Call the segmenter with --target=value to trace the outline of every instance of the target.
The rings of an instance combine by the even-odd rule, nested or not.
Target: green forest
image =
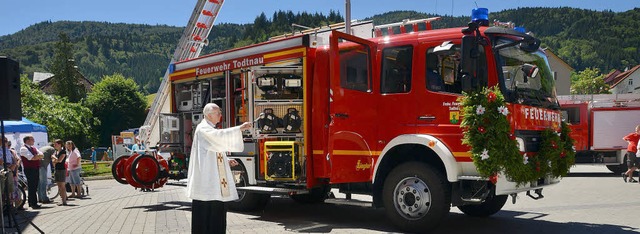
[[[51,22],[47,21],[33,25],[13,34],[0,37],[0,55],[7,55],[19,61],[22,72],[31,76],[33,72],[51,72],[55,46],[59,33],[66,33],[73,45],[73,55],[75,62],[82,74],[95,83],[102,79],[105,75],[121,74],[125,77],[132,77],[143,93],[147,94],[156,92],[181,34],[184,28],[161,25],[146,25],[83,21],[79,22],[67,21]],[[640,25],[640,8],[618,13],[609,11],[596,11],[571,8],[520,8],[490,13],[490,20],[510,21],[531,31],[542,40],[543,46],[550,49],[578,71],[588,68],[596,68],[605,73],[613,69],[623,69],[640,64],[640,34],[636,33]],[[328,14],[284,11],[279,11],[272,14],[260,14],[251,24],[235,24],[225,23],[215,25],[209,37],[209,45],[203,50],[204,54],[225,50],[267,40],[269,37],[291,32],[291,23],[313,27],[342,22],[343,16],[333,11]],[[386,13],[372,16],[365,20],[373,20],[376,25],[400,21],[404,19],[416,19],[436,16],[415,11],[391,11]],[[441,20],[434,23],[434,28],[465,26],[470,17],[441,16]]]

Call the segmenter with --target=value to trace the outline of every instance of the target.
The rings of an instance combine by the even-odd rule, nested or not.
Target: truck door
[[[582,151],[589,150],[589,134],[590,126],[588,126],[589,121],[589,117],[587,113],[588,109],[587,104],[586,103],[582,104],[574,105],[569,105],[563,106],[562,111],[563,118],[569,126],[571,131],[570,136],[575,140],[574,145],[577,151]]]
[[[376,97],[372,89],[373,72],[372,67],[376,48],[372,42],[340,32],[333,31],[330,37],[330,75],[329,112],[330,118],[328,142],[329,144],[328,151],[331,169],[330,183],[361,182],[370,181],[376,147],[375,138],[378,122],[377,116]],[[338,48],[339,39],[342,42]]]

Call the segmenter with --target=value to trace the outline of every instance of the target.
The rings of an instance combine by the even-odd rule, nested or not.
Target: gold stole
[[[226,172],[226,168],[224,162],[224,157],[223,153],[219,152],[216,152],[217,156],[218,173],[219,175],[220,181],[221,193],[222,197],[229,197],[230,195],[230,191],[226,177],[227,173]]]

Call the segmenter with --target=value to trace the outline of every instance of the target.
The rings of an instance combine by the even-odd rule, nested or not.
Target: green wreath
[[[487,178],[501,172],[511,181],[521,184],[535,181],[549,174],[558,177],[566,176],[575,160],[575,149],[573,145],[573,141],[569,136],[570,129],[563,121],[560,134],[549,128],[542,132],[540,145],[538,153],[523,154],[519,151],[518,144],[512,131],[508,119],[509,111],[505,104],[504,97],[497,87],[466,93],[458,100],[462,107],[463,119],[461,124],[464,134],[462,143],[469,146],[473,161],[480,175]]]

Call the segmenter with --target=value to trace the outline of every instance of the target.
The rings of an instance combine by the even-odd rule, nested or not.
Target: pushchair
[[[80,182],[81,187],[81,191],[78,192],[82,195],[89,195],[89,188],[86,184],[83,177],[82,176],[82,172],[79,174],[81,175],[80,178],[81,184]],[[65,186],[66,192],[71,193],[70,178],[67,174]]]

